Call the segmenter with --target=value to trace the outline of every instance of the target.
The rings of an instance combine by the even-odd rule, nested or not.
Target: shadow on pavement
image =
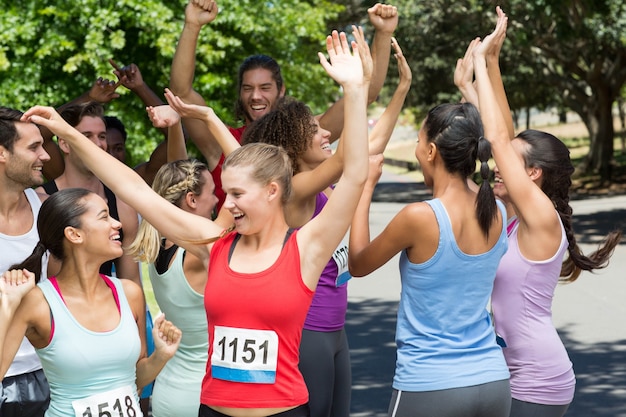
[[[574,399],[564,417],[609,417],[626,417],[626,339],[618,342],[608,343],[598,343],[587,345],[575,342],[569,338],[567,328],[563,328],[559,333],[567,349],[574,368],[577,381]]]
[[[626,209],[614,209],[616,210],[601,211],[590,214],[578,215],[574,212],[573,221],[573,226],[576,233],[577,240],[579,244],[600,244],[607,234],[613,230],[620,229],[626,234]],[[624,245],[626,242],[623,238],[620,244]]]
[[[432,193],[423,183],[409,182],[385,182],[376,184],[375,192],[371,201],[376,202],[403,203],[408,203],[425,200],[432,197]]]
[[[351,355],[353,387],[351,405],[351,416],[366,416],[381,417],[387,415],[387,410],[391,395],[391,386],[395,365],[396,354],[395,339],[395,328],[397,307],[398,303],[394,301],[386,301],[378,299],[367,299],[360,302],[349,302],[346,325]]]
[[[394,372],[396,352],[394,339],[397,307],[397,302],[374,299],[367,299],[362,301],[349,303],[346,326],[351,354],[353,384],[351,413],[352,417],[363,416],[381,417],[386,416],[391,393],[391,384]],[[626,339],[615,343],[598,343],[590,345],[584,345],[575,341],[568,336],[568,328],[563,328],[559,332],[573,362],[577,380],[575,397],[565,417],[626,417],[626,347]]]

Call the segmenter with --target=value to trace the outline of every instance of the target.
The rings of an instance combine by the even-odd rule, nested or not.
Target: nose
[[[50,156],[45,149],[42,148],[42,151],[40,155],[39,159],[44,162],[48,161],[51,159]]]
[[[122,223],[118,220],[112,217],[111,216],[112,221],[112,225],[113,229],[118,230],[120,230],[122,227]]]

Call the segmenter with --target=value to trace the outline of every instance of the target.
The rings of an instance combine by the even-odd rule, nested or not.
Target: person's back
[[[409,391],[426,391],[468,386],[508,378],[508,373],[501,350],[496,344],[492,326],[486,306],[490,295],[497,266],[506,249],[506,234],[501,221],[505,210],[501,204],[500,231],[496,244],[484,252],[469,254],[460,249],[453,232],[452,221],[441,201],[435,199],[426,202],[434,211],[439,229],[439,244],[433,256],[421,263],[414,263],[409,260],[406,250],[401,253],[400,268],[402,287],[396,336],[398,347],[396,372],[394,378],[394,388]],[[481,372],[476,372],[477,360],[481,365]]]
[[[413,203],[403,208],[377,238],[369,243],[369,205],[379,173],[371,175],[351,226],[349,262],[350,272],[355,276],[364,276],[381,266],[399,252],[402,289],[397,321],[397,362],[388,416],[397,417],[461,416],[502,417],[508,415],[510,404],[509,374],[486,309],[498,264],[507,247],[504,207],[496,201],[488,181],[490,148],[484,137],[480,116],[474,105],[460,103],[439,105],[430,110],[418,134],[418,142],[415,153],[424,175],[424,183],[433,190],[433,199],[426,202]],[[476,158],[480,161],[481,186],[476,192],[469,179],[476,169]]]

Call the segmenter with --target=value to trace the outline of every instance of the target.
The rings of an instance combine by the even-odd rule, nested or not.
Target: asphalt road
[[[619,245],[608,267],[597,274],[583,273],[575,283],[558,286],[553,307],[554,322],[570,355],[577,378],[575,398],[565,417],[626,417],[626,241]],[[353,374],[352,416],[386,416],[391,390],[391,384],[395,363],[395,344],[394,339],[397,307],[400,291],[397,255],[382,268],[367,277],[351,280],[349,287],[349,306],[346,326],[350,344]],[[574,212],[574,225],[578,240],[585,253],[592,251],[604,234],[615,228],[624,229],[626,224],[626,195],[575,201],[571,201]],[[371,234],[375,237],[395,214],[408,202],[429,198],[430,194],[421,183],[415,183],[400,175],[383,174],[371,208]]]

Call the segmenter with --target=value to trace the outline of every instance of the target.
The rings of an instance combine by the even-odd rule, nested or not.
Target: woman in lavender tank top
[[[498,21],[495,31],[481,42],[475,41],[470,45],[477,84],[477,95],[487,139],[491,142],[493,154],[497,165],[495,194],[506,203],[509,222],[509,247],[498,268],[492,299],[495,327],[498,332],[511,375],[512,407],[510,417],[558,417],[565,413],[574,396],[575,380],[571,362],[552,322],[551,305],[557,283],[575,281],[582,271],[590,271],[607,266],[610,257],[621,236],[621,232],[611,232],[598,250],[589,256],[583,254],[577,244],[571,222],[572,214],[568,194],[574,169],[566,146],[551,134],[529,129],[514,136],[513,125],[498,66],[498,55],[506,35],[506,15],[498,8]],[[569,256],[563,261],[566,251]]]

